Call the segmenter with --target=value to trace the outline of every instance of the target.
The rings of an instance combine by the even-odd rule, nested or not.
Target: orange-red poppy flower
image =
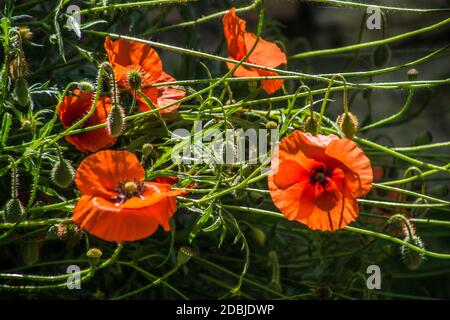
[[[224,32],[228,49],[229,57],[236,60],[241,60],[250,50],[254,45],[257,38],[255,34],[246,32],[246,22],[238,17],[237,18],[235,8],[231,8],[224,16],[223,20]],[[287,64],[286,56],[275,43],[269,42],[260,38],[255,48],[245,62],[269,68],[275,68],[282,64]],[[278,76],[278,73],[264,70],[240,66],[233,74],[237,77],[250,77],[273,76]],[[262,87],[267,93],[272,94],[281,88],[284,80],[262,80]],[[228,68],[231,70],[235,64],[227,63]]]
[[[288,220],[296,220],[315,230],[338,230],[356,219],[359,213],[357,198],[366,194],[370,191],[373,177],[370,161],[363,152],[353,141],[346,139],[341,139],[334,135],[321,135],[315,136],[297,131],[282,139],[281,143],[275,148],[272,160],[272,170],[268,178],[269,190],[274,203]]]
[[[140,76],[140,84],[142,93],[157,107],[163,107],[184,97],[186,93],[182,90],[167,87],[154,87],[144,88],[156,83],[176,81],[175,79],[163,71],[162,62],[157,52],[151,47],[142,43],[121,39],[113,41],[108,37],[106,37],[104,45],[110,63],[114,71],[116,80],[119,86],[127,89],[131,88],[129,81],[129,76],[130,72],[137,72]],[[144,99],[138,95],[137,98],[138,108],[142,111],[146,111],[150,110]],[[159,112],[163,113],[168,113],[177,109],[180,104],[176,104]]]
[[[92,105],[94,98],[92,92],[87,92],[76,89],[71,96],[65,96],[58,110],[58,115],[65,129],[68,128],[88,113]],[[112,145],[116,142],[116,138],[111,135],[106,127],[104,128],[96,129],[88,132],[65,136],[66,140],[73,145],[79,150],[83,152],[93,152]],[[109,97],[100,97],[97,104],[94,112],[84,123],[81,127],[88,127],[104,123],[106,122],[108,114],[111,108],[111,102]]]
[[[80,227],[101,239],[114,242],[133,241],[145,238],[154,233],[160,224],[166,231],[170,229],[169,222],[176,209],[176,196],[184,193],[180,190],[172,191],[169,183],[144,182],[144,169],[134,154],[127,151],[119,151],[105,150],[91,155],[84,159],[79,166],[76,173],[75,182],[82,195],[75,207],[72,219]]]

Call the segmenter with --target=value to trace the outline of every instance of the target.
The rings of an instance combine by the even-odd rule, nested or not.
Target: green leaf
[[[190,245],[197,235],[201,230],[206,222],[208,221],[213,210],[213,203],[211,203],[205,211],[194,227],[189,235],[189,243]]]
[[[56,33],[56,37],[59,49],[60,54],[64,62],[67,63],[64,53],[64,46],[60,28],[58,21],[58,15],[61,8],[64,4],[64,0],[61,0],[56,9],[54,19],[54,25]]]
[[[4,150],[3,149],[6,145],[7,140],[9,135],[10,128],[12,123],[12,118],[11,114],[7,113],[5,113],[3,117],[2,122],[0,134],[0,152]]]

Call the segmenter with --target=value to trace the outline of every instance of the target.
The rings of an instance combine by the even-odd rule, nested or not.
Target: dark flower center
[[[135,196],[142,197],[145,189],[144,185],[142,181],[132,180],[126,180],[128,181],[123,181],[119,182],[117,189],[117,195],[111,200],[115,200],[119,205],[123,203],[127,200]]]
[[[310,178],[310,183],[314,185],[317,183],[321,184],[324,189],[327,185],[333,173],[324,166],[325,165],[321,165],[316,167],[311,171]]]

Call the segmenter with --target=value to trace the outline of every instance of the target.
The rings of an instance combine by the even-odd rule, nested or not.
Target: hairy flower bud
[[[83,81],[78,82],[78,86],[81,91],[86,92],[94,92],[95,88],[95,86],[92,82],[87,80],[83,80]]]
[[[124,112],[122,108],[119,104],[113,104],[113,105],[109,113],[107,118],[108,128],[109,131],[112,136],[117,137],[121,135],[123,131],[125,126],[125,122],[124,120],[125,116]]]
[[[391,58],[391,50],[389,46],[390,45],[384,44],[375,48],[375,49],[372,55],[372,61],[374,66],[379,68],[384,66],[388,64]]]
[[[15,94],[18,102],[20,106],[24,107],[28,106],[30,101],[29,96],[29,91],[27,82],[25,78],[24,77],[20,77],[16,80],[15,85]]]
[[[314,118],[310,116],[307,116],[303,123],[302,130],[303,132],[308,133],[315,135],[317,134],[318,126],[318,121]]]
[[[25,211],[23,206],[19,199],[15,198],[11,198],[6,204],[5,209],[5,214],[4,216],[5,222],[10,223],[15,223],[19,221],[22,217],[23,216]]]
[[[339,127],[344,134],[346,138],[351,139],[352,139],[359,129],[359,122],[356,116],[354,115],[350,112],[346,113],[344,113],[339,116],[337,120],[337,123]]]
[[[402,259],[405,265],[411,270],[415,270],[419,268],[424,261],[425,257],[423,253],[418,252],[404,245],[402,245],[400,249],[401,251]],[[412,238],[408,234],[404,239],[404,241],[417,247],[424,250],[424,245],[421,239],[416,235],[412,235]]]
[[[51,172],[51,178],[54,184],[61,188],[66,188],[73,182],[74,178],[75,172],[72,166],[69,161],[66,160],[61,158],[54,166]]]

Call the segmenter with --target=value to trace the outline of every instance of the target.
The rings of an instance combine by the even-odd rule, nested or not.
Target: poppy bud
[[[378,46],[374,51],[372,57],[372,61],[374,66],[379,68],[384,66],[388,64],[391,58],[391,50],[389,46],[390,45],[385,44]]]
[[[142,146],[142,152],[144,156],[144,157],[148,157],[153,151],[154,148],[152,144],[148,143],[147,143]]]
[[[117,137],[120,136],[124,129],[125,124],[124,123],[124,116],[125,118],[124,112],[121,106],[120,105],[115,103],[112,107],[108,115],[107,121],[108,125],[108,129],[110,133],[113,137]]]
[[[82,80],[84,81],[80,81],[78,84],[79,89],[84,92],[94,92],[95,88],[94,84],[91,82],[87,80]]]
[[[88,250],[86,255],[87,255],[90,266],[93,268],[97,266],[99,262],[102,255],[102,251],[100,249],[96,248],[92,248]]]
[[[16,80],[15,85],[15,92],[17,100],[20,106],[24,107],[28,106],[29,102],[29,91],[27,82],[25,78],[24,77],[20,77]]]
[[[274,121],[268,121],[266,124],[266,129],[276,129],[278,126],[278,124]]]
[[[26,78],[28,75],[29,71],[27,62],[23,55],[19,54],[19,55],[10,61],[8,73],[10,77],[13,81],[15,81],[20,78]]]
[[[266,236],[265,232],[261,229],[254,227],[252,227],[251,230],[251,235],[255,242],[260,246],[264,246],[266,241]]]
[[[54,184],[61,188],[66,188],[73,182],[74,178],[75,172],[69,161],[61,158],[59,160],[54,166],[51,172],[51,178]]]
[[[4,218],[6,223],[17,223],[21,219],[24,214],[25,210],[19,199],[16,198],[12,198],[6,203],[5,212]]]
[[[351,139],[352,139],[359,129],[359,122],[356,116],[354,115],[350,112],[346,113],[344,113],[339,116],[337,120],[337,123],[342,132],[344,133],[346,138]]]
[[[131,88],[135,90],[139,90],[141,88],[142,76],[139,70],[131,70],[133,71],[129,71],[127,77],[128,82]]]
[[[177,265],[181,266],[182,265],[188,262],[195,254],[195,252],[193,248],[186,246],[184,246],[180,248],[177,256]]]
[[[409,70],[408,70],[407,74],[408,78],[410,81],[414,81],[418,78],[419,72],[415,69],[411,69]]]
[[[314,118],[310,116],[307,116],[303,123],[302,131],[306,133],[310,133],[314,135],[318,134],[317,133],[318,127],[318,121]]]
[[[31,40],[33,35],[34,34],[30,31],[29,27],[25,26],[20,26],[19,28],[19,32],[21,39],[26,40]]]
[[[423,262],[424,262],[425,258],[424,254],[413,250],[406,246],[402,245],[400,249],[401,251],[402,259],[404,263],[410,270],[414,270],[418,269]],[[417,235],[413,235],[411,238],[408,234],[404,239],[404,241],[415,246],[421,249],[425,249],[422,241]]]

